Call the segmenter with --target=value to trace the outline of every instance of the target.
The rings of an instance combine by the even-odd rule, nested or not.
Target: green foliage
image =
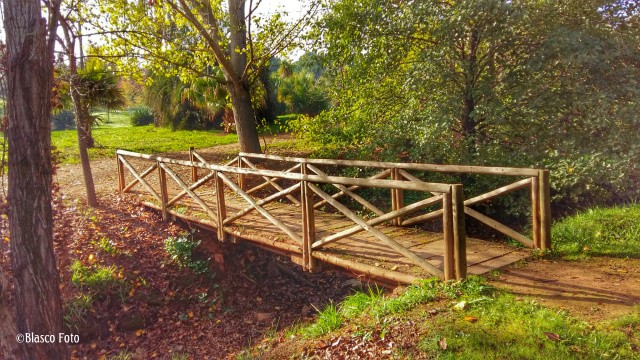
[[[139,107],[134,110],[132,116],[131,114],[130,122],[132,126],[144,126],[153,124],[155,119],[153,114],[149,108],[143,107]]]
[[[552,226],[552,242],[554,251],[559,255],[569,258],[583,258],[593,256],[610,256],[640,258],[640,205],[634,204],[626,207],[602,208],[596,207],[576,215],[565,218]]]
[[[310,338],[314,338],[328,333],[342,326],[343,318],[335,305],[331,303],[325,307],[322,311],[319,311],[316,322],[307,327],[300,329],[300,333],[305,337]]]
[[[86,290],[90,294],[98,298],[105,298],[119,293],[124,288],[124,281],[118,274],[118,270],[113,266],[107,267],[95,264],[87,266],[83,265],[80,260],[76,260],[71,264],[72,276],[71,282],[79,288]]]
[[[99,247],[105,252],[109,254],[114,255],[118,253],[118,250],[114,242],[110,239],[106,237],[102,237],[99,242]]]
[[[51,117],[51,131],[72,130],[76,128],[75,120],[75,116],[73,112],[66,110],[62,110],[62,111],[55,113]]]
[[[63,319],[65,326],[70,329],[76,329],[87,321],[87,316],[93,304],[93,297],[89,294],[81,294],[71,299],[65,303],[65,312]]]
[[[334,107],[315,118],[301,118],[295,127],[306,139],[320,144],[323,156],[480,165],[540,167],[550,168],[555,203],[567,206],[614,202],[639,196],[635,185],[640,177],[640,124],[637,117],[640,93],[637,39],[638,12],[627,3],[590,1],[544,2],[532,1],[508,2],[493,0],[462,2],[362,0],[326,2],[327,10],[311,36],[323,40],[318,47],[325,52],[329,95]],[[462,179],[466,189],[490,188],[491,179]]]
[[[201,241],[194,240],[192,236],[186,234],[179,237],[171,237],[165,240],[165,250],[173,262],[174,262],[183,268],[187,268],[199,275],[212,275],[208,266],[210,260],[196,259],[194,257],[196,248],[200,245]]]
[[[481,359],[488,358],[511,359],[562,359],[639,358],[632,345],[640,332],[640,313],[627,315],[607,324],[596,327],[573,318],[561,311],[543,307],[536,303],[493,288],[485,283],[484,278],[472,276],[461,282],[446,283],[431,280],[408,288],[397,297],[389,297],[372,292],[355,294],[349,297],[338,307],[332,305],[319,314],[318,322],[306,328],[302,328],[297,331],[307,337],[315,337],[328,334],[333,338],[340,336],[346,337],[344,331],[360,329],[392,327],[399,322],[414,321],[422,323],[426,315],[429,319],[418,328],[420,357],[454,359]],[[347,319],[353,326],[348,329],[335,332]]]

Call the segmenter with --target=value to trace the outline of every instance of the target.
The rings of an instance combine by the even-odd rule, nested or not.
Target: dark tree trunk
[[[235,79],[226,78],[228,83],[227,87],[229,91],[231,99],[241,151],[253,153],[260,153],[261,149],[258,134],[254,110],[251,103],[251,95],[248,82],[244,76],[247,64],[247,57],[246,53],[247,45],[247,39],[245,17],[245,0],[228,0],[230,23],[230,59],[232,74],[229,76],[235,76]]]
[[[8,92],[7,113],[9,121],[8,132],[9,153],[8,160],[8,191],[10,244],[15,291],[17,334],[30,332],[41,335],[56,335],[63,331],[59,276],[53,251],[51,194],[52,176],[50,133],[51,93],[53,81],[53,47],[47,44],[47,31],[46,22],[41,15],[41,3],[37,0],[3,0],[8,60]],[[49,344],[29,344],[24,346],[28,359],[64,359],[69,357],[66,344],[57,342]],[[6,358],[21,358],[21,354],[3,354]]]

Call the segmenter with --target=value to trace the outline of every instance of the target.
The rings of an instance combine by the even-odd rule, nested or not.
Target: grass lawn
[[[190,131],[184,130],[172,131],[168,128],[157,128],[151,125],[138,127],[131,127],[130,122],[130,111],[111,111],[108,117],[105,111],[96,113],[103,121],[92,130],[96,143],[96,148],[89,149],[89,155],[91,159],[95,159],[114,156],[116,148],[145,153],[173,152],[189,150],[190,145],[198,149],[237,142],[237,134],[224,134],[220,131],[204,131],[200,130]],[[77,135],[75,130],[65,130],[63,131],[53,131],[51,135],[57,158],[60,163],[79,163],[77,143]],[[2,132],[0,134],[0,157],[2,153],[2,148],[4,140]]]
[[[172,131],[168,128],[149,126],[136,127],[98,127],[93,129],[93,133],[96,143],[96,148],[90,149],[89,154],[91,159],[113,156],[116,149],[122,149],[144,153],[153,153],[183,151],[188,150],[191,145],[197,149],[237,142],[237,134],[225,134],[215,131],[188,131],[184,130]],[[75,130],[52,131],[52,142],[59,154],[58,156],[61,163],[79,163],[77,152],[77,135]]]
[[[634,204],[624,207],[602,208],[593,208],[579,214],[565,218],[553,225],[552,234],[554,253],[567,259],[584,259],[593,256],[606,256],[640,258],[640,204]]]

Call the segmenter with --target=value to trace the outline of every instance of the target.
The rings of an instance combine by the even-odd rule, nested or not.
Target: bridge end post
[[[404,198],[402,189],[393,188],[391,191],[392,211],[397,211],[404,207]],[[403,178],[400,172],[397,168],[390,169],[391,180],[402,180]],[[402,226],[402,217],[398,217],[392,220],[392,224],[396,226]]]
[[[549,170],[539,170],[539,182],[540,218],[540,249],[544,251],[551,249],[551,215],[550,192],[550,175]]]
[[[168,206],[167,207],[168,199],[167,180],[166,176],[166,172],[163,166],[165,165],[158,161],[157,166],[159,174],[160,195],[161,203],[161,207],[162,217],[163,221],[167,221],[169,219]]]
[[[445,245],[443,267],[444,265],[444,281],[455,279],[455,270],[454,239],[453,220],[452,197],[451,191],[448,193],[443,193],[443,210],[442,218],[443,226],[443,233]]]
[[[227,240],[227,235],[224,230],[224,222],[226,218],[226,206],[224,192],[224,184],[223,179],[219,176],[217,170],[214,175],[215,181],[215,185],[217,213],[217,226],[218,224],[217,235],[218,239],[223,242]]]
[[[541,249],[541,228],[540,189],[540,176],[535,176],[531,178],[531,202],[532,224],[532,231],[533,249]]]
[[[191,166],[191,179],[194,183],[198,181],[198,172],[197,167]],[[194,162],[197,160],[194,154],[195,149],[192,145],[189,149],[189,161]]]
[[[455,184],[451,186],[452,212],[452,218],[453,240],[454,248],[455,270],[455,279],[460,280],[466,278],[467,274],[467,263],[466,240],[466,229],[465,220],[464,201],[463,188],[462,184]]]
[[[118,185],[118,192],[123,193],[126,184],[125,181],[124,165],[119,154],[116,154],[117,165]]]

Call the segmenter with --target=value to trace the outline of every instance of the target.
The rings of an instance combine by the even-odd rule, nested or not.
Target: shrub
[[[176,262],[181,268],[188,268],[198,275],[210,275],[210,271],[208,267],[209,259],[205,260],[201,259],[195,259],[194,256],[195,249],[200,245],[201,241],[197,241],[187,234],[179,237],[169,237],[165,242],[165,249],[172,261]]]
[[[131,117],[131,126],[144,126],[149,125],[154,123],[154,116],[150,109],[145,107],[141,107],[134,110],[134,111]]]
[[[52,131],[72,130],[76,128],[75,121],[75,116],[73,112],[68,110],[63,110],[57,113],[56,113],[51,116],[51,123]]]
[[[98,265],[93,265],[87,266],[83,265],[81,261],[77,260],[71,265],[72,275],[72,283],[79,288],[87,290],[90,294],[94,295],[98,298],[106,298],[124,289],[124,282],[114,266],[107,267]]]

